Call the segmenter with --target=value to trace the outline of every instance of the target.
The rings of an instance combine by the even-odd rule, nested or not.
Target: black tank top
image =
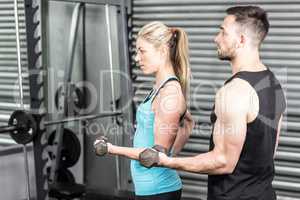
[[[208,200],[276,200],[275,190],[272,187],[272,183],[274,176],[274,162],[273,158],[277,135],[277,129],[279,120],[286,107],[286,103],[283,91],[279,82],[271,71],[268,68],[267,70],[256,72],[250,72],[242,71],[237,73],[225,82],[227,84],[235,78],[239,78],[245,80],[253,87],[257,94],[259,99],[259,108],[258,115],[255,120],[247,124],[247,129],[246,138],[237,164],[232,174],[220,175],[208,175]],[[213,110],[210,118],[213,125],[217,118]],[[210,142],[210,151],[214,148],[213,140],[211,135]]]

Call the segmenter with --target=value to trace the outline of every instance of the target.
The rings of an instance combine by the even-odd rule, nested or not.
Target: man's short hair
[[[255,33],[257,39],[258,45],[260,45],[262,41],[263,41],[267,34],[269,29],[269,23],[266,11],[263,9],[257,6],[234,6],[236,7],[231,7],[226,10],[227,15],[233,15],[237,18],[235,18],[236,22],[242,26],[243,27],[250,28],[250,30],[254,33]]]

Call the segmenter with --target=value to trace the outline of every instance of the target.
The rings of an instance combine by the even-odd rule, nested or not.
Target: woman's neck
[[[157,73],[156,71],[155,77],[155,81],[154,88],[157,89],[161,83],[169,77],[171,76],[175,76],[175,73],[173,68],[172,65],[167,66],[161,67],[159,71]]]

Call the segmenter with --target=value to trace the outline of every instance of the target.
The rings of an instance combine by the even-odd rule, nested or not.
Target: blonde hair
[[[168,27],[163,23],[158,21],[154,21],[149,23],[142,27],[137,36],[139,39],[139,37],[154,45],[155,48],[157,48],[164,44],[169,46],[170,52],[169,50],[170,59],[172,63],[176,77],[178,78],[185,98],[186,99],[189,88],[190,77],[189,60],[188,38],[186,32],[182,28],[174,27]]]

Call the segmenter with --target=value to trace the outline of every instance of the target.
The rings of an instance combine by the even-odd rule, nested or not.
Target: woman
[[[161,22],[151,22],[143,27],[139,32],[137,38],[136,47],[137,51],[136,60],[144,74],[155,74],[155,83],[154,87],[138,108],[136,113],[137,127],[134,137],[133,148],[116,146],[107,142],[107,150],[109,154],[120,155],[132,159],[131,164],[131,171],[135,189],[136,199],[175,200],[180,199],[181,195],[182,183],[176,171],[168,168],[154,167],[150,169],[143,167],[138,161],[140,153],[146,148],[152,147],[155,145],[160,145],[173,155],[173,156],[180,152],[186,142],[193,127],[193,121],[190,114],[187,110],[186,102],[189,79],[188,42],[186,33],[181,28],[169,28]]]

